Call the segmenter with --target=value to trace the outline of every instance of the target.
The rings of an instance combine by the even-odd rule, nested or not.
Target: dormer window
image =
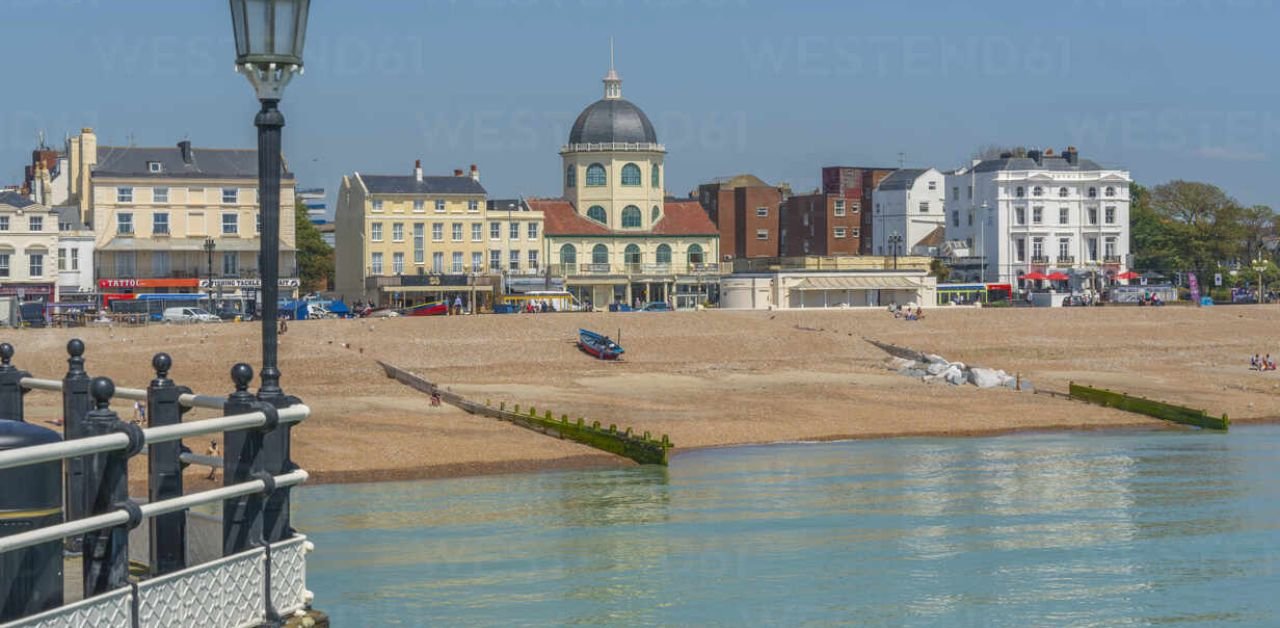
[[[149,161],[147,163],[148,171],[151,173],[159,173],[163,172],[162,163],[157,161]]]

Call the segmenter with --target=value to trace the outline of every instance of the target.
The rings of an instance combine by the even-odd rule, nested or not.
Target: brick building
[[[870,255],[873,230],[871,206],[874,188],[885,178],[889,176],[896,168],[831,166],[822,168],[822,193],[836,195],[846,199],[849,210],[858,213],[861,238],[858,247],[852,254]]]
[[[780,217],[780,239],[779,256],[805,256],[858,255],[861,249],[861,228],[863,212],[859,211],[850,199],[839,194],[816,193],[807,195],[792,196],[784,201]]]
[[[742,174],[714,180],[700,185],[697,193],[699,202],[718,229],[723,261],[741,257],[777,257],[780,249],[779,211],[784,198],[790,193],[786,185],[772,186],[754,175]]]

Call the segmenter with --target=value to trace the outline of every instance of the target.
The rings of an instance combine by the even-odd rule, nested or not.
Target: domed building
[[[715,299],[719,273],[719,236],[716,228],[696,199],[673,200],[664,193],[666,152],[649,117],[638,106],[622,98],[621,79],[612,67],[604,79],[604,97],[585,108],[574,122],[566,144],[561,148],[563,198],[527,200],[529,209],[545,213],[545,237],[548,247],[547,257],[552,274],[564,278],[566,287],[580,299],[602,308],[611,303],[668,302],[681,309]]]

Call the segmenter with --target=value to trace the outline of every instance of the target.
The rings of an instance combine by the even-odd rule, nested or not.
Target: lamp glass
[[[301,66],[310,0],[230,0],[230,4],[238,65],[251,63]]]

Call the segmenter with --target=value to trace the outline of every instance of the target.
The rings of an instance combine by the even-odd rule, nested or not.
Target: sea
[[[294,525],[314,541],[307,577],[317,608],[329,613],[336,626],[533,626],[574,624],[640,626],[777,626],[876,625],[909,626],[1280,626],[1280,426],[1234,426],[1229,433],[1188,430],[1057,432],[974,438],[917,438],[743,447],[688,452],[672,457],[671,466],[508,475],[395,483],[311,486],[294,491]]]

